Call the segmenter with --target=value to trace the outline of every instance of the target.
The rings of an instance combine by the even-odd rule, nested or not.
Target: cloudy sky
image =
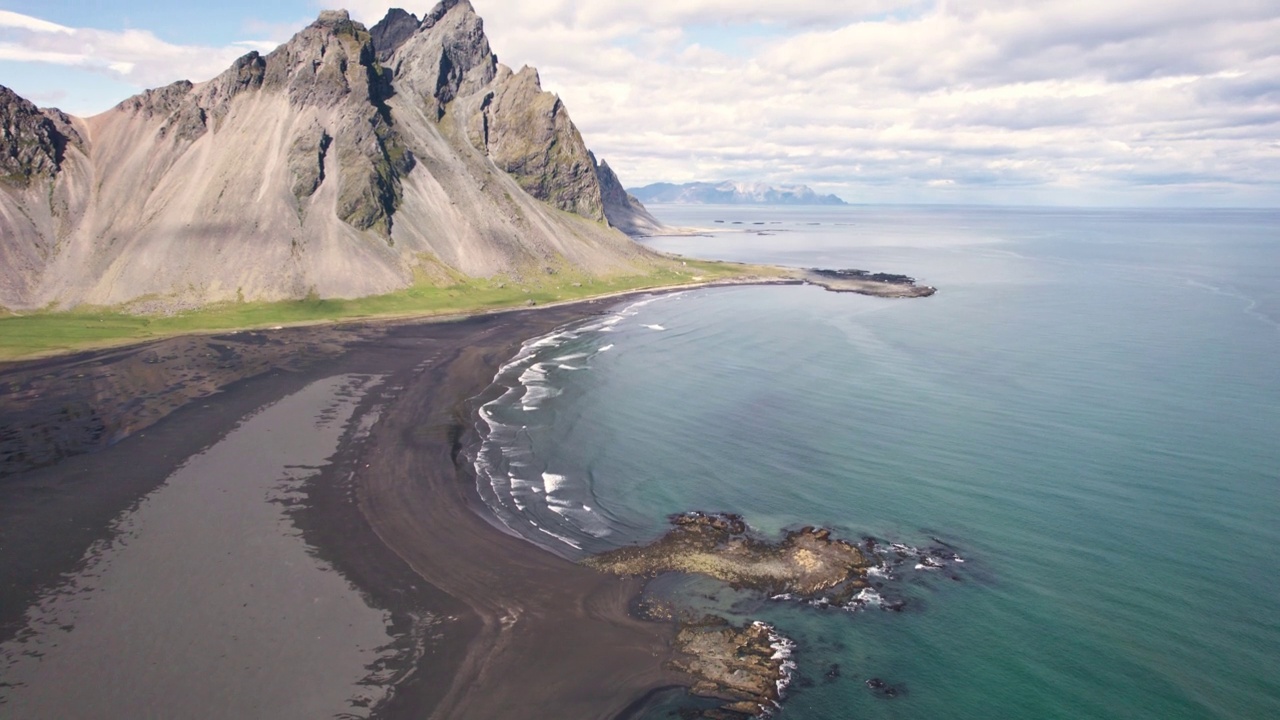
[[[494,50],[505,64],[537,66],[546,88],[560,94],[591,147],[617,169],[625,183],[727,179],[807,184],[856,202],[1088,205],[1280,206],[1280,2],[1271,0],[660,0],[471,0],[485,22]],[[226,0],[189,6],[161,0],[0,0],[0,82],[38,103],[83,115],[99,112],[140,89],[182,79],[207,80],[249,49],[268,50],[313,19],[322,4],[309,0]],[[376,0],[347,0],[354,17],[372,25],[389,5]],[[409,0],[402,6],[420,15],[434,3]]]

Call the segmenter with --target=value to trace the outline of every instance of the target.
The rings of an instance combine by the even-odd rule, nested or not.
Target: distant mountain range
[[[820,195],[805,185],[783,185],[775,186],[759,183],[743,183],[732,181],[716,182],[695,182],[683,184],[657,183],[630,190],[631,194],[642,203],[697,204],[812,205],[847,205],[845,201],[833,194]]]

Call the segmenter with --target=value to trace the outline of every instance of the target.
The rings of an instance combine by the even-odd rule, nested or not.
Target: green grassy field
[[[313,299],[268,303],[227,303],[167,316],[132,315],[116,309],[97,308],[13,314],[0,310],[0,360],[10,360],[122,344],[182,334],[364,319],[458,315],[527,305],[531,299],[538,305],[582,299],[626,291],[755,276],[775,276],[778,269],[734,264],[689,260],[680,265],[657,270],[649,274],[595,279],[564,274],[548,275],[532,282],[509,279],[461,279],[454,285],[438,286],[423,283],[391,294],[354,299]]]

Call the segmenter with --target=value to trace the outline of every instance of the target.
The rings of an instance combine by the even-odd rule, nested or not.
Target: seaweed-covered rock
[[[588,558],[585,563],[598,569],[622,575],[652,576],[665,572],[683,572],[703,574],[729,583],[735,587],[756,589],[770,593],[787,593],[808,598],[833,589],[861,586],[870,562],[857,546],[846,541],[832,538],[828,530],[808,527],[789,533],[778,543],[765,542],[748,534],[745,522],[738,515],[691,512],[671,518],[673,530],[650,545],[625,547]]]
[[[675,655],[669,666],[691,677],[690,693],[724,701],[720,709],[703,713],[704,718],[743,717],[760,715],[777,706],[791,680],[794,664],[790,659],[793,643],[780,635],[770,626],[762,622],[755,622],[738,629],[722,619],[711,617],[699,623],[686,625],[679,630],[675,642]]]
[[[823,287],[829,291],[860,294],[879,297],[900,298],[930,297],[936,293],[936,288],[931,286],[917,285],[915,278],[903,275],[882,273],[871,273],[867,271],[854,269],[824,269],[813,268],[802,271],[802,277],[806,282]]]

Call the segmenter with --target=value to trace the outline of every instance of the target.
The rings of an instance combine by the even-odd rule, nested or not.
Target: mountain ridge
[[[397,8],[371,29],[331,9],[269,54],[248,52],[215,78],[197,83],[183,80],[130,97],[104,113],[83,119],[38,107],[0,87],[0,306],[13,310],[88,305],[170,310],[228,301],[363,296],[397,291],[425,278],[519,276],[563,272],[587,276],[644,273],[668,261],[632,242],[619,231],[658,224],[638,202],[628,202],[611,170],[591,155],[558,96],[543,91],[535,70],[513,71],[500,64],[488,45],[481,20],[467,0],[444,0],[422,19]]]
[[[714,182],[693,182],[681,184],[665,183],[653,183],[630,191],[641,202],[684,204],[748,204],[771,205],[847,205],[848,203],[834,194],[820,195],[806,185],[770,185],[762,183],[746,183],[729,180]]]

